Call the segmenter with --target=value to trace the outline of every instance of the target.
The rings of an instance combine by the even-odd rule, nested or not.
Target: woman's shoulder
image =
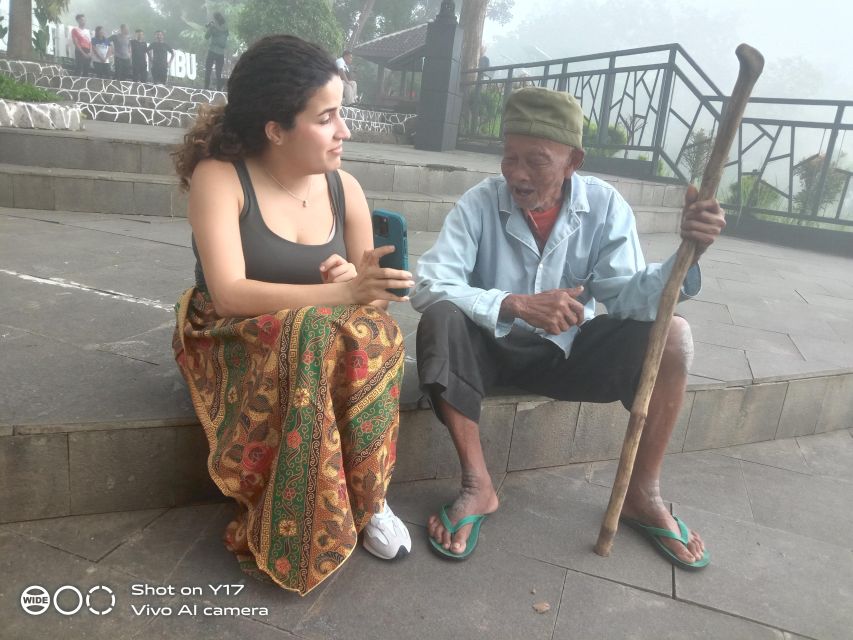
[[[204,182],[213,181],[218,182],[232,180],[237,180],[237,176],[236,169],[232,161],[221,160],[213,158],[206,158],[199,161],[195,167],[192,174],[191,182],[199,181]]]
[[[353,175],[346,171],[342,169],[337,169],[336,173],[340,176],[342,184],[344,188],[355,188],[362,189],[357,179]]]
[[[218,194],[232,193],[242,200],[242,187],[234,163],[230,161],[225,161],[212,158],[205,158],[196,165],[190,179],[190,191],[214,192]]]

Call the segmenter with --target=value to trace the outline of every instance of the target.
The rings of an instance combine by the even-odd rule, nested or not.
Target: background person
[[[72,41],[75,48],[75,64],[74,71],[75,75],[82,77],[88,77],[91,72],[92,57],[91,44],[91,35],[89,31],[86,27],[86,19],[85,15],[81,13],[76,15],[77,27],[72,28],[71,33]]]
[[[212,71],[215,66],[216,69],[216,90],[222,91],[222,71],[224,63],[224,56],[229,32],[227,28],[225,19],[221,12],[214,12],[213,19],[207,26],[205,35],[205,39],[210,40],[207,56],[205,70],[205,83],[204,88],[209,90]]]
[[[147,54],[148,48],[148,44],[145,40],[145,35],[142,29],[135,30],[135,37],[130,43],[132,67],[132,79],[137,82],[147,82],[148,78],[148,58]]]
[[[102,79],[107,79],[111,78],[112,74],[110,63],[113,53],[112,44],[105,34],[104,27],[99,25],[95,29],[95,33],[91,40],[93,57],[92,61],[93,70],[96,76]]]
[[[344,92],[343,105],[353,104],[357,99],[358,94],[357,89],[357,83],[351,70],[350,66],[353,60],[353,56],[352,52],[348,50],[344,50],[342,56],[335,61],[339,76],[343,82]]]
[[[149,58],[152,81],[155,83],[164,85],[168,83],[168,73],[174,54],[173,48],[165,42],[165,36],[164,32],[159,30],[155,32],[155,41],[149,44],[147,54]]]
[[[126,24],[121,24],[118,32],[111,35],[109,39],[113,49],[114,55],[115,80],[127,80],[131,79],[131,64],[130,35],[129,30]]]

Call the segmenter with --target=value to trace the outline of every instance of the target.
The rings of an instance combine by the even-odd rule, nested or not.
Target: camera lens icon
[[[51,601],[51,595],[45,588],[37,585],[33,585],[28,587],[22,592],[20,600],[23,610],[30,615],[41,615],[49,608]]]

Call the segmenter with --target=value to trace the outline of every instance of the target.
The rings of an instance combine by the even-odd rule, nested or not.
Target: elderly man
[[[411,303],[423,313],[416,340],[420,384],[431,400],[434,411],[449,430],[461,462],[463,484],[458,498],[427,521],[431,545],[440,555],[462,560],[474,550],[484,517],[498,509],[499,501],[486,467],[478,431],[481,399],[493,388],[507,385],[565,401],[610,402],[618,400],[630,408],[638,382],[648,337],[662,290],[674,264],[674,256],[662,264],[645,265],[631,208],[613,187],[596,178],[576,174],[584,159],[582,147],[583,113],[572,96],[542,88],[525,88],[512,93],[505,108],[502,177],[489,178],[465,193],[446,219],[436,244],[419,259],[417,286]],[[659,478],[665,449],[682,405],[693,344],[688,324],[680,317],[673,318],[622,516],[639,530],[673,563],[684,568],[702,568],[710,560],[701,538],[669,513],[660,497]],[[694,186],[687,193],[680,234],[698,243],[700,254],[719,234],[726,222],[716,200],[699,201]],[[692,266],[682,286],[683,297],[698,294],[700,279],[698,266]],[[595,316],[596,300],[604,304],[609,314]]]

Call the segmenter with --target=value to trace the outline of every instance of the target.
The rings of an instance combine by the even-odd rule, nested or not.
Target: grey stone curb
[[[193,415],[164,420],[56,425],[0,425],[0,523],[59,516],[173,506],[218,499],[219,493],[208,477],[206,468],[207,442]],[[853,374],[847,374],[722,389],[689,389],[667,453],[705,450],[842,429],[853,427]],[[494,474],[618,458],[629,413],[618,403],[604,405],[555,401],[527,394],[493,397],[484,402],[480,431],[488,468]],[[413,408],[402,410],[395,478],[397,482],[452,477],[458,474],[458,461],[446,431],[430,410]]]

